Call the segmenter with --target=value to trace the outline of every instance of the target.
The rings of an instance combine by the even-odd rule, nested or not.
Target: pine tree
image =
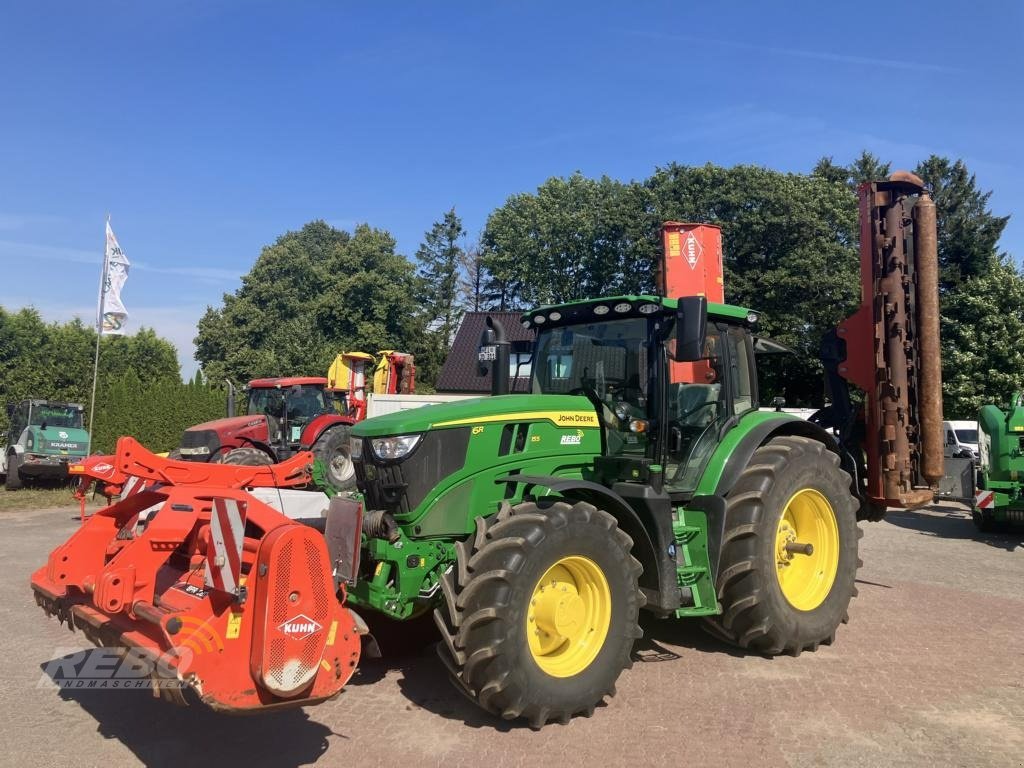
[[[860,156],[853,161],[848,168],[849,184],[855,189],[861,182],[883,180],[889,175],[891,163],[884,162],[867,150],[863,150]]]
[[[820,159],[812,170],[811,175],[816,177],[823,178],[831,182],[836,183],[849,184],[850,169],[844,166],[835,164],[832,156],[825,156]]]
[[[463,249],[462,257],[460,263],[462,273],[459,283],[460,300],[468,310],[476,312],[483,308],[484,300],[484,285],[486,278],[486,273],[481,260],[482,250],[477,242]]]
[[[978,190],[975,174],[970,173],[962,160],[951,161],[947,158],[933,155],[914,169],[932,192],[937,209],[938,249],[943,294],[948,293],[958,287],[965,279],[987,274],[999,264],[1001,256],[998,250],[998,241],[1010,216],[995,216],[987,206],[991,193]]]
[[[418,273],[424,289],[423,312],[428,340],[428,360],[420,360],[420,368],[424,369],[423,377],[430,382],[433,378],[430,373],[439,369],[450,348],[463,313],[459,294],[460,268],[466,254],[458,242],[466,234],[453,206],[425,235],[424,240],[415,254],[420,264]]]

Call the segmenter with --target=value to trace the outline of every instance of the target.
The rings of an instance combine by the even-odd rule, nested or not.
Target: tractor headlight
[[[353,460],[362,460],[362,455],[363,442],[362,438],[356,437],[350,437],[350,458]]]
[[[420,434],[371,439],[372,450],[378,458],[384,460],[397,460],[403,458],[412,452],[422,438]]]

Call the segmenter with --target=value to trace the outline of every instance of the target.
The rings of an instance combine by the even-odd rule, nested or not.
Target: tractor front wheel
[[[738,645],[769,655],[785,653],[795,655],[833,641],[838,626],[848,620],[847,608],[856,591],[855,582],[860,532],[856,522],[858,504],[851,492],[849,475],[839,468],[839,457],[819,441],[802,437],[781,436],[758,448],[729,495],[717,587],[723,613],[709,622],[713,632]]]
[[[319,437],[311,448],[315,458],[322,462],[328,483],[337,491],[345,491],[353,489],[356,485],[355,470],[350,455],[350,429],[346,426],[337,426],[330,429]]]
[[[536,729],[553,719],[564,723],[577,714],[590,715],[605,696],[614,695],[616,679],[629,665],[633,641],[641,636],[637,615],[643,601],[637,582],[642,567],[630,553],[632,542],[610,514],[586,503],[553,502],[543,506],[530,501],[512,507],[505,503],[495,518],[478,518],[475,538],[457,545],[458,563],[441,581],[446,603],[434,612],[443,640],[438,649],[457,686],[484,709],[507,719],[524,718]]]
[[[13,453],[8,456],[7,467],[7,474],[5,478],[5,489],[9,491],[22,489],[23,485],[23,481],[20,475],[20,471],[21,457]]]
[[[241,447],[230,450],[220,457],[219,462],[225,464],[258,466],[263,465],[270,465],[274,463],[273,458],[263,451],[257,448],[247,447]]]

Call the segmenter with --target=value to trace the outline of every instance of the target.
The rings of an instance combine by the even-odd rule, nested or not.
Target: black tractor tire
[[[227,464],[256,466],[269,465],[275,463],[272,457],[260,449],[251,447],[239,447],[231,450],[221,455],[219,463]]]
[[[977,530],[982,533],[991,533],[996,531],[998,527],[992,517],[979,510],[972,510],[972,520]]]
[[[859,504],[852,494],[850,476],[839,467],[839,457],[820,442],[804,437],[780,436],[757,449],[727,499],[726,523],[716,585],[722,613],[706,622],[710,632],[734,644],[767,655],[789,654],[795,656],[833,642],[839,625],[848,621],[848,604],[857,593],[855,582],[858,565],[858,541],[862,533],[855,520]],[[784,595],[778,574],[779,560],[777,535],[787,502],[803,489],[813,489],[826,499],[834,514],[838,538],[836,574],[830,588],[819,604],[809,611],[796,608]]]
[[[637,614],[644,601],[637,582],[643,568],[631,554],[632,542],[610,514],[589,504],[555,501],[543,505],[526,501],[513,508],[505,502],[496,517],[476,519],[476,536],[457,545],[457,566],[441,579],[445,601],[433,614],[443,639],[437,648],[457,688],[484,709],[507,720],[525,718],[535,730],[552,719],[565,724],[575,715],[591,716],[596,706],[615,692],[615,683],[622,671],[632,665],[630,654],[635,640],[642,636]],[[541,668],[530,649],[528,631],[533,592],[553,565],[573,556],[585,558],[598,568],[607,582],[610,608],[608,632],[595,657],[577,672],[567,676],[554,676]]]
[[[350,430],[348,426],[341,425],[329,429],[316,440],[311,449],[316,459],[323,463],[326,481],[337,491],[346,491],[354,489],[356,485],[355,469],[350,455]]]
[[[21,457],[16,454],[12,454],[8,456],[7,465],[7,473],[5,479],[5,489],[9,491],[18,490],[23,487],[24,482],[20,475],[20,471]]]

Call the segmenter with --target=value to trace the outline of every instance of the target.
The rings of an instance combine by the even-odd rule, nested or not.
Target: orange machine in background
[[[709,302],[724,303],[723,257],[721,229],[718,225],[674,222],[670,221],[662,225],[663,258],[657,276],[658,287],[661,295],[671,298],[686,296],[705,296]],[[690,362],[671,362],[671,383],[713,383],[715,379],[714,371],[707,361]]]

